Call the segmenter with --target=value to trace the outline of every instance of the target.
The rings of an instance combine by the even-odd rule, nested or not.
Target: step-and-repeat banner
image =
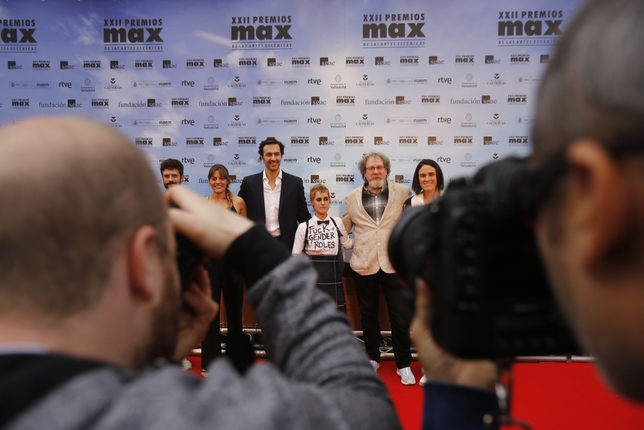
[[[581,0],[514,1],[444,0],[299,0],[181,0],[137,0],[125,1],[27,0],[0,4],[0,118],[3,123],[37,115],[79,114],[94,117],[117,128],[145,151],[156,171],[162,159],[175,158],[184,162],[186,185],[203,195],[210,194],[206,171],[215,163],[225,164],[234,178],[231,188],[236,193],[243,176],[262,170],[257,151],[259,142],[271,135],[286,144],[282,168],[303,178],[307,192],[310,184],[323,183],[332,191],[333,214],[342,214],[346,193],[363,183],[356,164],[364,153],[377,149],[392,158],[391,180],[409,185],[417,162],[428,157],[438,161],[447,179],[467,175],[493,160],[511,154],[524,155],[530,152],[530,126],[539,81],[555,44],[579,5]]]

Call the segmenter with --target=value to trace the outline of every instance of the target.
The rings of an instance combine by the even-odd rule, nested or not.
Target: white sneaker
[[[184,358],[181,363],[182,365],[183,370],[188,370],[192,369],[192,363],[188,360]]]
[[[370,362],[375,372],[377,373],[377,371],[379,367],[379,363],[373,360],[370,360]]]
[[[424,386],[427,381],[427,377],[424,375],[420,378],[419,383],[419,384],[421,387]]]
[[[397,369],[396,373],[401,377],[401,383],[404,385],[413,385],[417,382],[409,366],[401,369]]]

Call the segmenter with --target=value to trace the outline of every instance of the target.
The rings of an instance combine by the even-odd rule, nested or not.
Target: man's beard
[[[377,189],[381,189],[384,187],[386,179],[382,178],[383,179],[372,179],[372,180],[368,182],[370,188]]]
[[[151,317],[150,332],[147,340],[138,352],[135,358],[135,367],[140,369],[150,364],[157,358],[163,358],[172,361],[179,332],[181,308],[180,305],[180,300],[177,294],[178,288],[174,285],[176,277],[173,275],[171,266],[168,264],[164,264],[164,278],[163,295],[157,308],[153,310]]]

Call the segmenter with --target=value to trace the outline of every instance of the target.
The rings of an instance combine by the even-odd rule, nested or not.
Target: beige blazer
[[[346,196],[346,210],[343,216],[343,222],[348,233],[354,228],[354,245],[350,265],[353,270],[363,276],[375,274],[381,269],[386,273],[396,273],[388,257],[387,247],[390,234],[402,213],[404,201],[412,194],[407,186],[388,181],[389,193],[388,202],[379,225],[378,226],[365,210],[362,204],[362,193],[363,187],[356,188]]]

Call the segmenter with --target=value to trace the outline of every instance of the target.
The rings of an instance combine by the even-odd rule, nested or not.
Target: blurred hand
[[[210,255],[217,258],[221,258],[234,240],[252,227],[254,223],[247,219],[221,207],[210,203],[201,196],[184,187],[172,187],[163,195],[171,208],[169,212],[171,221],[175,230],[189,238],[196,245]]]
[[[179,361],[185,357],[204,339],[212,321],[217,313],[219,306],[212,298],[211,289],[209,278],[206,270],[200,266],[194,271],[194,280],[190,285],[189,289],[183,293],[183,302],[180,324],[180,329],[173,357],[173,361]]]
[[[431,297],[427,284],[421,279],[417,277],[416,286],[415,313],[411,325],[411,337],[417,351],[426,376],[429,381],[435,380],[484,389],[494,391],[494,385],[498,378],[498,367],[490,360],[467,360],[459,359],[442,350],[434,341],[429,328]]]

